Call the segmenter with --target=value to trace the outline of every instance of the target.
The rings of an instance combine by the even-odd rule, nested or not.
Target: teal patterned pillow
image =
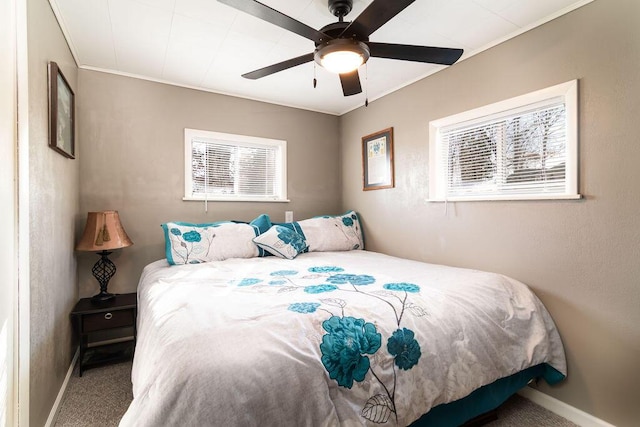
[[[293,259],[300,253],[304,252],[307,248],[306,240],[303,236],[289,228],[279,225],[274,225],[265,233],[254,238],[253,241],[257,246],[280,258]]]
[[[182,222],[169,222],[162,225],[165,238],[165,254],[169,265],[186,264],[194,264],[212,261],[219,261],[230,258],[249,258],[258,256],[259,252],[251,240],[260,233],[258,226],[252,224],[229,222],[221,222],[201,224],[194,224]]]
[[[251,225],[256,226],[258,230],[257,235],[265,233],[271,228],[272,224],[270,218],[267,214],[262,214],[250,222]],[[265,257],[271,254],[259,247],[259,257]]]
[[[259,234],[265,233],[266,232],[271,228],[272,224],[270,220],[270,217],[266,214],[261,214],[250,222],[250,224],[257,227],[258,229]]]

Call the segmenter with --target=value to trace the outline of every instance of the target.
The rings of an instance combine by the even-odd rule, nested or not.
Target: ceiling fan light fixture
[[[352,72],[369,59],[370,52],[368,46],[364,43],[356,40],[348,39],[334,39],[319,45],[316,50],[314,56],[315,61],[330,72],[340,74]]]

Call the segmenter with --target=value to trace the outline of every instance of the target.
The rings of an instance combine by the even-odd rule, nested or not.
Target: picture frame
[[[394,172],[393,133],[393,127],[391,127],[363,137],[362,142],[363,182],[363,191],[391,188],[395,187]]]
[[[71,159],[75,159],[75,96],[71,87],[56,63],[52,61],[48,63],[48,82],[49,116],[49,146],[56,151],[66,157]]]

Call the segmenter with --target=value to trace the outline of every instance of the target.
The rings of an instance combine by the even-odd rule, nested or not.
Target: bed
[[[120,426],[409,426],[456,426],[500,404],[533,378],[542,378],[553,384],[566,376],[566,363],[561,340],[549,313],[527,286],[503,275],[407,260],[363,250],[317,251],[308,245],[293,257],[258,256],[171,265],[166,258],[149,264],[142,273],[138,289],[139,310],[137,343],[132,374],[134,399]],[[307,227],[307,237],[314,235]]]

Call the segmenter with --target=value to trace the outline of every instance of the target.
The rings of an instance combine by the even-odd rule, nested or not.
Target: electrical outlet
[[[285,222],[288,223],[293,222],[293,211],[285,211]]]

